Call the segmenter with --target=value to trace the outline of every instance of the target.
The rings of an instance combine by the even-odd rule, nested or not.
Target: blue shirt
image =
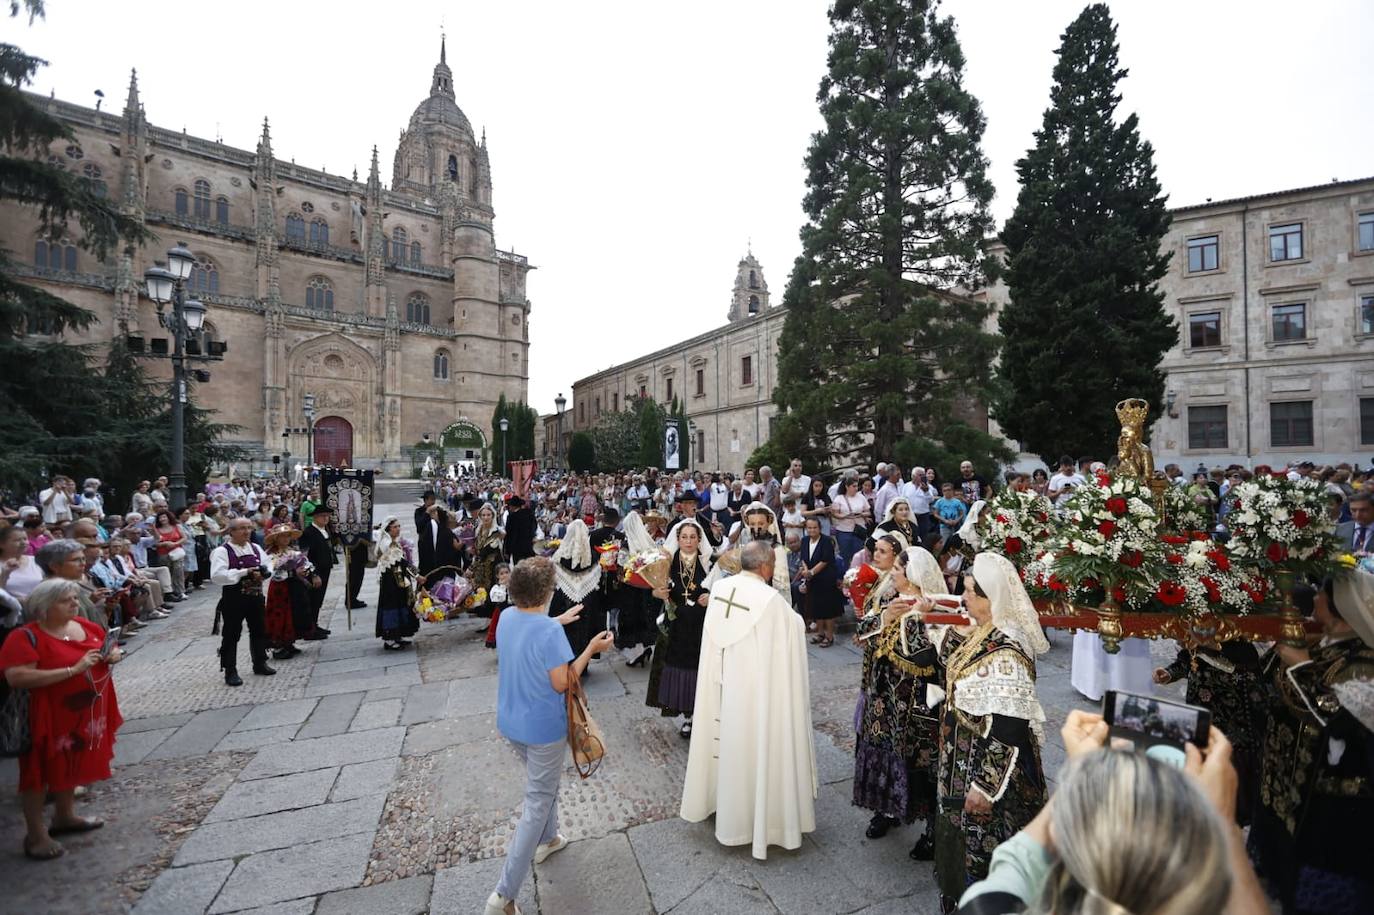
[[[967,506],[960,500],[956,498],[940,498],[932,506],[937,515],[946,526],[952,527],[961,522],[967,510]]]
[[[527,613],[511,607],[502,613],[497,627],[498,675],[497,726],[506,738],[527,744],[546,744],[565,739],[567,734],[566,701],[564,695],[553,690],[548,671],[570,662],[574,656],[561,624],[548,615]]]

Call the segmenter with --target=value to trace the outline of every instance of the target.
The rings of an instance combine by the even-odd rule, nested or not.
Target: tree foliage
[[[595,470],[597,458],[594,441],[591,435],[586,432],[576,432],[571,437],[568,455],[569,467],[574,471],[581,473],[589,472]]]
[[[491,456],[493,465],[501,463],[504,443],[504,455],[507,462],[535,458],[535,430],[539,421],[538,412],[522,401],[508,402],[502,392],[492,416]],[[503,417],[508,421],[508,430],[503,433],[500,427],[500,421]],[[508,469],[503,469],[501,475],[508,476]]]
[[[1140,138],[1136,114],[1118,118],[1119,84],[1129,71],[1119,67],[1115,25],[1104,3],[1089,5],[1062,35],[1049,106],[1033,147],[1016,165],[1022,182],[1017,205],[1001,236],[1008,247],[1007,283],[1011,300],[999,318],[1005,347],[999,369],[1002,385],[994,416],[1005,431],[1051,463],[1061,454],[1105,456],[1113,451],[1119,426],[1112,407],[1122,398],[1143,397],[1158,411],[1164,391],[1163,355],[1177,339],[1176,322],[1165,312],[1158,282],[1167,272],[1170,256],[1159,247],[1170,222],[1153,161],[1152,146]]]
[[[591,433],[595,449],[596,468],[600,471],[613,472],[630,470],[637,464],[640,448],[639,422],[633,410],[606,411],[601,415]]]
[[[632,396],[628,398],[638,426],[638,466],[644,468],[657,468],[662,462],[662,446],[663,424],[667,414],[657,401],[650,397]]]
[[[810,145],[802,247],[783,300],[789,310],[783,330],[776,402],[794,418],[782,428],[813,440],[812,449],[843,465],[890,456],[904,438],[941,440],[976,403],[988,400],[998,339],[983,329],[989,306],[964,294],[981,286],[995,265],[981,247],[993,224],[988,209],[993,193],[980,145],[985,123],[979,104],[963,84],[964,60],[952,19],[938,15],[938,0],[837,0],[831,10],[828,68],[817,97],[825,125]]]

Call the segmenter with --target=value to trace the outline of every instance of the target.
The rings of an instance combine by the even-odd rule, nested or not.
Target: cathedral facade
[[[492,179],[485,132],[479,138],[457,103],[443,42],[429,92],[400,135],[387,188],[375,146],[366,180],[338,176],[276,159],[265,119],[257,149],[249,151],[153,126],[146,118],[134,78],[121,116],[39,96],[33,102],[71,127],[75,139],[52,144],[47,161],[83,176],[151,230],[156,240],[98,261],[71,239],[40,239],[32,212],[7,204],[0,239],[22,276],[95,313],[100,320],[76,342],[106,343],[121,336],[150,347],[168,336],[142,289],[143,272],[180,241],[197,255],[187,294],[208,307],[201,352],[212,339],[228,345],[223,361],[206,364],[213,377],[192,390],[195,403],[216,411],[215,420],[239,427],[232,436],[260,462],[285,451],[292,462],[303,459],[312,445],[316,462],[408,470],[410,448],[427,436],[468,448],[479,461],[492,411],[501,394],[511,401],[527,399],[530,302],[525,295],[528,258],[495,247]],[[306,395],[313,395],[315,418],[310,434],[303,411]],[[149,364],[156,374],[171,371],[164,359]]]

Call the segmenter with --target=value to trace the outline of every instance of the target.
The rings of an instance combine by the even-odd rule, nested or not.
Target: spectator
[[[153,501],[150,494],[151,484],[145,480],[140,482],[131,500],[131,511],[147,518],[153,511]]]
[[[810,489],[802,498],[802,514],[804,518],[816,518],[821,528],[822,535],[829,539],[831,532],[830,507],[834,499],[827,494],[826,487],[823,480],[819,476],[811,479]],[[835,565],[832,557],[831,566]]]
[[[899,465],[893,463],[884,464],[884,480],[876,494],[874,505],[874,518],[885,519],[889,516],[889,504],[895,499],[902,497],[904,485]]]
[[[28,550],[27,530],[21,526],[10,526],[0,533],[0,589],[17,602],[22,602],[45,575]]]
[[[842,483],[842,490],[831,506],[834,534],[837,542],[841,571],[847,570],[853,558],[864,546],[872,516],[869,504],[859,493],[859,479],[853,476],[846,476]]]
[[[761,480],[756,496],[756,500],[762,503],[773,511],[775,515],[780,515],[782,510],[781,495],[781,483],[774,477],[770,467],[765,465],[758,468]]]
[[[1048,497],[1049,479],[1045,468],[1036,468],[1032,473],[1031,490],[1040,495]]]
[[[154,517],[154,534],[156,538],[156,554],[158,563],[170,571],[173,591],[172,599],[177,601],[185,599],[186,541],[184,533],[171,511],[159,507]]]
[[[782,497],[783,511],[779,518],[784,538],[788,532],[796,532],[799,538],[802,536],[805,524],[805,518],[800,510],[797,497],[788,492]]]
[[[122,533],[129,540],[131,559],[143,578],[151,577],[156,578],[166,602],[175,602],[179,600],[173,593],[171,572],[168,568],[150,563],[148,550],[156,544],[157,539],[151,532],[151,522],[146,521],[140,513],[132,512],[125,516],[126,526]]]
[[[78,818],[74,809],[76,787],[109,778],[116,731],[122,723],[110,667],[122,658],[117,645],[102,657],[104,629],[78,616],[79,587],[70,580],[51,580],[39,584],[28,598],[27,613],[32,622],[10,633],[0,650],[0,667],[10,688],[29,690],[30,751],[21,757],[19,784],[26,827],[24,854],[32,860],[54,860],[65,852],[55,837],[100,829],[103,820]],[[50,826],[44,822],[45,797],[52,793],[56,809]]]
[[[81,587],[85,577],[85,546],[75,540],[61,539],[45,544],[34,557],[35,562],[44,574],[45,579],[60,578],[78,584],[79,615],[104,628],[107,618],[102,605],[105,595],[94,588]],[[97,598],[101,603],[98,608],[96,602]]]
[[[907,499],[921,537],[924,541],[935,533],[936,527],[932,513],[932,504],[940,497],[940,493],[927,480],[925,468],[915,466],[911,472],[911,479],[903,488],[903,494]]]
[[[798,499],[803,498],[811,489],[811,477],[802,472],[802,461],[794,457],[789,464],[789,469],[781,482],[784,492],[789,492]]]
[[[942,485],[942,497],[935,502],[933,508],[935,516],[939,519],[941,539],[947,540],[957,533],[969,509],[962,499],[956,497],[953,483],[947,482]]]
[[[60,475],[52,477],[50,487],[42,491],[39,495],[42,517],[45,524],[52,525],[60,524],[72,520],[72,498],[74,491],[74,483],[70,478]]]
[[[1066,485],[1071,488],[1081,487],[1086,484],[1086,478],[1074,470],[1074,460],[1066,454],[1060,458],[1058,472],[1049,479],[1047,495],[1057,506],[1062,505],[1070,493],[1065,493]]]
[[[959,484],[962,498],[966,505],[971,505],[978,500],[985,500],[991,497],[992,489],[988,481],[980,475],[976,474],[973,463],[969,461],[963,461],[960,466],[961,477]]]

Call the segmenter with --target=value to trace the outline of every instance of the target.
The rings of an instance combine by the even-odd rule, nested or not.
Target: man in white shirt
[[[254,675],[271,676],[277,672],[267,665],[267,640],[264,621],[264,590],[272,572],[272,562],[263,549],[250,541],[255,527],[250,519],[238,518],[229,523],[229,540],[211,552],[211,582],[222,586],[222,595],[216,609],[217,619],[223,617],[223,630],[220,651],[221,666],[228,686],[242,686],[242,681],[237,672],[237,647],[245,622],[249,630],[249,645]]]
[[[939,499],[939,493],[927,481],[924,467],[914,467],[911,472],[911,480],[902,487],[902,495],[908,500],[914,520],[920,533],[924,537],[934,532],[934,523],[931,514],[931,506],[934,500]]]
[[[1078,487],[1086,486],[1086,479],[1076,471],[1073,459],[1066,455],[1060,458],[1058,471],[1050,479],[1047,490],[1048,497],[1058,506],[1068,499]]]
[[[790,493],[800,500],[809,492],[811,485],[811,478],[802,472],[802,463],[799,459],[793,458],[790,463],[788,472],[783,478],[781,482],[783,494]]]
[[[45,524],[52,525],[71,521],[73,517],[71,506],[75,483],[68,477],[58,475],[51,478],[51,486],[40,493],[39,497],[42,515]]]
[[[887,473],[888,463],[879,461],[876,467],[876,472],[873,478],[873,483],[876,488],[880,488],[887,479]]]
[[[642,476],[636,475],[633,480],[633,484],[627,491],[626,496],[636,510],[643,512],[648,510],[650,506],[650,492]]]
[[[895,463],[883,464],[886,474],[886,480],[879,489],[876,495],[874,508],[875,518],[875,523],[882,523],[886,518],[887,508],[891,501],[902,495],[903,483],[899,465]]]
[[[168,478],[160,475],[157,479],[150,493],[152,500],[160,507],[165,507],[168,503],[169,494],[168,483]]]

